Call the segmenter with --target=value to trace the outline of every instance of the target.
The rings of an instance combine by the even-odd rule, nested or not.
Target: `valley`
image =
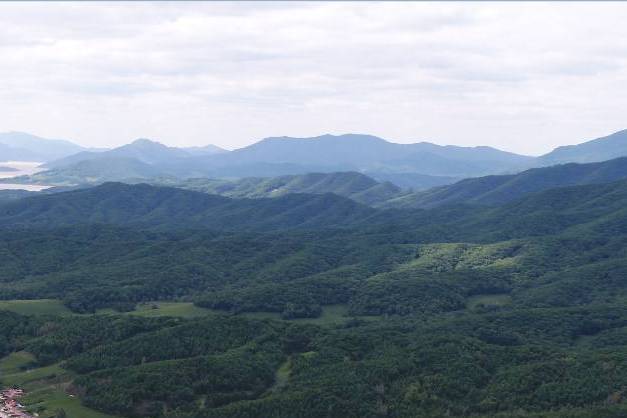
[[[410,190],[356,171],[316,172],[240,178],[122,177],[119,164],[144,158],[136,167],[153,172],[171,159],[222,158],[230,152],[184,156],[191,151],[159,147],[144,139],[102,159],[99,151],[80,151],[83,167],[104,175],[90,183],[91,171],[73,171],[73,179],[41,192],[2,190],[0,203],[0,386],[25,390],[19,399],[26,413],[38,417],[106,418],[375,417],[564,418],[598,416],[617,418],[627,413],[622,399],[627,380],[624,358],[627,341],[626,234],[627,158],[526,169],[517,173],[470,178],[426,190]],[[58,167],[13,180],[41,182]],[[268,141],[273,147],[303,142],[281,139]],[[119,181],[103,181],[113,173]]]
[[[0,1],[0,418],[627,418],[627,99],[627,2],[221,1],[57,1]]]

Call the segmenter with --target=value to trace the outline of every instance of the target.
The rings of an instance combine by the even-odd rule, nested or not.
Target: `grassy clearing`
[[[111,309],[98,310],[97,314],[108,315],[118,315],[122,314],[149,317],[170,316],[184,318],[196,318],[205,316],[229,314],[228,312],[198,307],[190,302],[170,302],[156,301],[138,304],[135,311],[121,313]],[[26,315],[58,315],[63,316],[76,315],[64,306],[60,300],[46,299],[38,300],[20,300],[0,301],[0,310],[7,310]],[[342,325],[352,317],[347,316],[348,310],[347,305],[329,305],[322,307],[322,315],[317,318],[303,318],[288,320],[291,322],[308,323],[326,326]],[[265,319],[282,320],[280,314],[269,312],[246,312],[238,315],[258,319]],[[361,319],[372,320],[377,317],[358,317]]]
[[[507,294],[493,294],[489,295],[476,295],[468,298],[466,307],[471,310],[475,309],[481,305],[486,306],[505,306],[511,304],[511,297]]]
[[[0,382],[3,376],[22,372],[26,368],[35,361],[35,357],[30,353],[23,351],[15,352],[4,358],[0,359]]]
[[[165,302],[157,301],[138,304],[136,310],[124,314],[146,317],[151,317],[168,316],[186,318],[193,318],[211,315],[213,315],[215,311],[198,307],[190,302]],[[98,310],[98,314],[120,314],[119,312],[109,309]]]
[[[270,389],[271,392],[277,391],[287,385],[291,373],[292,365],[292,360],[291,355],[278,369],[275,374],[275,383]]]
[[[116,418],[116,417],[98,412],[83,406],[77,397],[65,393],[62,385],[51,385],[42,387],[28,393],[22,400],[25,406],[32,412],[37,412],[40,418],[55,418],[57,410],[62,409],[65,411],[68,418]]]
[[[35,300],[16,300],[0,301],[0,310],[10,311],[24,315],[58,315],[62,316],[71,315],[72,313],[60,300],[50,299],[39,299]]]
[[[46,380],[57,379],[65,377],[69,377],[68,372],[60,367],[58,364],[48,366],[39,368],[30,369],[16,373],[4,375],[0,376],[0,380],[4,386],[15,386],[24,388],[28,391],[31,386],[37,388],[42,380]]]
[[[188,302],[149,302],[138,305],[136,310],[125,314],[148,317],[169,316],[187,318],[193,318],[212,315],[221,315],[228,314],[228,312],[218,310],[202,308],[194,305]],[[321,316],[317,318],[302,318],[289,320],[290,322],[307,323],[322,325],[338,325],[343,323],[350,319],[347,315],[348,309],[347,305],[331,305],[323,307]],[[263,319],[282,320],[280,314],[269,312],[246,312],[238,315],[250,318],[259,319]],[[97,313],[104,314],[120,314],[112,310],[102,310]]]

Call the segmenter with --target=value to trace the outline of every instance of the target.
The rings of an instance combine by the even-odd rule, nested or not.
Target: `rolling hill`
[[[598,222],[605,217],[621,219],[627,200],[627,180],[609,183],[555,188],[535,193],[496,207],[486,206],[451,205],[430,209],[376,209],[334,194],[289,194],[275,198],[237,199],[169,187],[158,187],[145,184],[130,185],[119,183],[108,183],[95,187],[25,198],[0,205],[0,226],[23,227],[54,227],[95,223],[137,227],[174,229],[179,228],[205,228],[230,231],[244,230],[257,231],[297,229],[368,228],[374,230],[391,227],[422,239],[446,241],[486,239],[495,235],[502,239],[556,233],[578,223]]]
[[[292,193],[320,194],[331,193],[349,198],[358,202],[373,206],[386,201],[402,193],[401,189],[388,182],[380,183],[365,175],[354,172],[341,172],[337,173],[315,173],[267,178],[247,178],[236,180],[215,180],[199,178],[182,181],[175,181],[159,180],[155,183],[178,187],[190,190],[236,198],[260,198],[277,197]]]
[[[627,157],[597,163],[583,164],[573,163],[532,169],[513,175],[489,176],[465,179],[451,185],[432,189],[427,191],[403,195],[392,199],[384,205],[388,207],[402,207],[427,208],[460,203],[468,204],[497,205],[520,198],[528,194],[553,188],[578,185],[607,183],[622,179],[627,178]]]
[[[273,229],[337,227],[363,221],[375,213],[374,209],[346,198],[331,194],[316,195],[292,194],[272,199],[234,199],[175,188],[149,186],[145,184],[129,185],[118,183],[107,183],[96,187],[61,193],[26,198],[0,206],[0,226],[58,226],[95,223],[122,225],[160,226],[189,228],[200,227],[219,229]]]
[[[626,406],[607,402],[625,387],[626,283],[627,180],[548,189],[496,207],[459,205],[426,210],[376,210],[335,195],[290,194],[272,199],[234,199],[172,188],[112,183],[78,191],[28,198],[0,206],[0,295],[6,310],[0,310],[0,378],[4,387],[27,383],[24,403],[51,417],[55,412],[44,403],[51,396],[79,403],[102,413],[127,418],[355,417],[383,417],[381,404],[405,412],[397,417],[456,416],[524,418],[622,417]],[[368,180],[349,174],[348,191],[367,187]],[[19,303],[28,315],[9,311]]]

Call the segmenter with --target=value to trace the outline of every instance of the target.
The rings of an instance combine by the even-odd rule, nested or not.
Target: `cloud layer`
[[[379,135],[400,142],[427,140],[443,144],[486,145],[535,155],[562,144],[579,142],[626,128],[627,90],[627,3],[240,3],[69,3],[0,3],[0,130],[22,130],[50,137],[66,137],[91,146],[114,146],[139,137],[151,137],[172,145],[215,144],[229,148],[241,147],[270,135],[310,136],[325,133],[363,132]]]

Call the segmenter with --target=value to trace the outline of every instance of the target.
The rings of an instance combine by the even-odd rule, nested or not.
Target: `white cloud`
[[[53,137],[67,137],[89,145],[118,145],[139,137],[151,137],[173,145],[213,143],[230,148],[243,146],[266,136],[356,132],[373,133],[402,143],[422,140],[463,145],[490,145],[518,152],[540,153],[559,145],[581,141],[627,127],[625,118],[627,82],[626,3],[238,3],[114,3],[1,3],[0,12],[0,130],[22,130]]]

